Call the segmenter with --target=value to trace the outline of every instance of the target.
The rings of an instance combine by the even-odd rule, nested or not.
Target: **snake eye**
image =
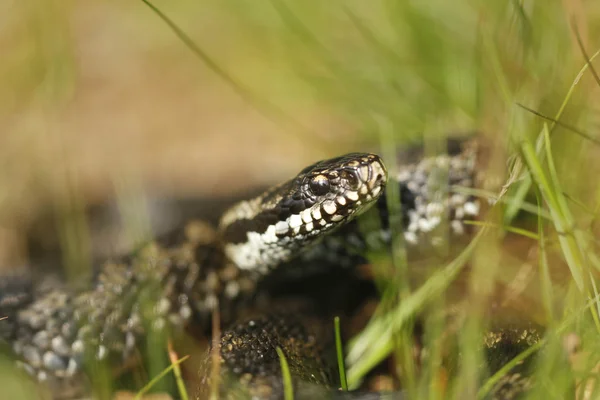
[[[309,183],[309,188],[315,195],[320,196],[325,194],[329,192],[330,188],[330,183],[327,177],[323,175],[318,175],[313,177]]]
[[[350,189],[355,190],[358,188],[359,184],[359,180],[356,174],[348,172],[347,172],[345,173],[344,173],[343,177],[347,182]]]

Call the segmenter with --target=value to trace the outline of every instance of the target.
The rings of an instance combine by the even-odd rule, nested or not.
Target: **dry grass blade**
[[[285,112],[278,106],[267,99],[260,97],[246,85],[227,72],[214,60],[205,52],[176,24],[159,9],[147,0],[140,0],[145,4],[157,15],[196,56],[218,76],[230,85],[231,88],[242,98],[250,104],[255,106],[258,110],[264,113],[269,117],[274,117],[279,120],[287,123],[295,129],[298,133],[314,136],[310,130]]]
[[[148,382],[141,390],[140,389],[133,400],[142,400],[144,395],[159,381],[180,364],[189,358],[189,356],[185,356],[178,360],[177,360],[155,377]]]
[[[590,135],[575,127],[568,124],[545,115],[524,105],[520,103],[515,103],[520,107],[533,114],[539,117],[551,122],[556,125],[560,126],[571,131],[592,142],[596,144],[600,144],[600,140]]]
[[[187,390],[183,381],[180,367],[177,361],[180,359],[177,354],[174,350],[170,339],[167,344],[168,354],[171,364],[174,368],[173,369],[176,380],[177,385],[181,400],[189,400],[189,397],[187,393]]]
[[[600,88],[600,77],[593,66],[590,58],[588,55],[582,40],[579,30],[575,21],[573,18],[571,23],[572,29],[575,34],[579,48],[586,62],[586,65],[588,65],[597,84]]]

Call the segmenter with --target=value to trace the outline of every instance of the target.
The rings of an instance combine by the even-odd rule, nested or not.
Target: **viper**
[[[400,239],[409,252],[429,251],[456,237],[465,237],[471,229],[464,222],[480,216],[480,202],[459,188],[474,188],[480,178],[478,141],[470,140],[449,140],[446,153],[426,157],[421,148],[401,154],[391,176],[379,155],[367,153],[353,153],[315,163],[303,169],[293,178],[253,198],[235,204],[222,214],[218,226],[199,220],[190,221],[183,229],[147,244],[128,255],[101,263],[87,282],[67,283],[47,278],[36,279],[18,271],[0,279],[0,315],[7,317],[0,321],[0,336],[19,367],[58,396],[69,397],[66,387],[85,392],[94,384],[94,365],[117,366],[134,357],[141,347],[149,343],[161,343],[193,324],[208,333],[216,311],[224,327],[218,350],[221,376],[220,391],[225,397],[241,386],[243,391],[253,398],[279,398],[283,392],[279,359],[275,348],[281,348],[289,362],[297,398],[312,398],[324,388],[338,389],[336,374],[327,361],[328,344],[321,342],[314,326],[281,304],[272,304],[273,312],[261,315],[244,314],[248,305],[257,303],[265,282],[279,275],[300,276],[332,267],[347,273],[366,263],[365,252],[374,242],[389,246],[393,231],[400,232]],[[393,227],[388,211],[386,186],[395,188],[400,202],[400,217]],[[366,231],[360,227],[361,215],[371,208],[376,209],[379,220],[378,228]],[[203,383],[212,384],[209,368],[203,374]]]

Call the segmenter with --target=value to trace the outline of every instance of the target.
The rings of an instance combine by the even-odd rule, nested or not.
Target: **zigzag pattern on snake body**
[[[389,177],[381,159],[373,154],[355,153],[316,163],[304,169],[290,181],[270,189],[261,196],[237,204],[224,214],[218,230],[202,221],[192,221],[178,234],[150,243],[129,256],[104,263],[90,285],[73,285],[49,283],[32,285],[27,277],[4,277],[0,286],[0,313],[8,318],[0,322],[0,335],[17,357],[21,366],[37,380],[55,386],[84,379],[87,365],[97,362],[119,364],[131,356],[142,341],[152,334],[163,335],[181,329],[192,320],[208,328],[212,312],[218,307],[222,320],[227,323],[235,319],[237,306],[254,296],[258,282],[273,270],[285,268],[290,261],[300,265],[323,262],[343,264],[340,254],[349,246],[359,253],[372,239],[358,230],[354,218],[376,203],[382,212],[382,229],[375,233],[377,240],[390,241],[384,192],[388,178],[398,181],[402,206],[403,234],[406,245],[431,247],[448,235],[463,235],[467,229],[463,222],[479,215],[479,203],[475,198],[455,190],[459,186],[474,187],[477,179],[477,145],[475,141],[449,141],[448,153],[429,158],[416,151],[400,162],[397,175]],[[235,352],[236,337],[232,330],[223,334],[231,343],[221,352],[227,367],[227,351]],[[247,367],[234,365],[231,369],[243,376]]]

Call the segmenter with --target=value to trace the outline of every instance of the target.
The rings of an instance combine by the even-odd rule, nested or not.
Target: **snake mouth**
[[[368,189],[369,194],[373,197],[377,197],[385,187],[387,180],[387,171],[378,156],[376,160],[372,160],[369,166],[368,170],[368,174],[365,174],[361,167],[361,175],[366,175],[366,176],[365,183]]]
[[[354,191],[358,198],[363,197],[365,201],[370,201],[377,198],[383,191],[386,185],[387,179],[387,171],[380,157],[374,154],[370,154],[364,158],[359,166],[355,166],[354,169],[360,183],[357,188],[350,188],[347,194],[352,198]]]

